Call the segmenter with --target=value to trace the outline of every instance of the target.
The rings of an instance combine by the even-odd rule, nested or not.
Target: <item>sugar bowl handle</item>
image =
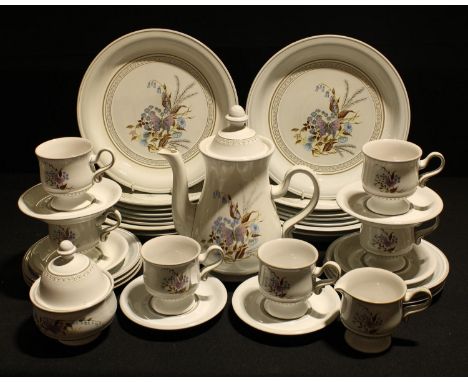
[[[284,196],[287,192],[292,177],[296,174],[305,174],[313,181],[314,191],[313,195],[306,207],[299,213],[284,222],[282,230],[282,238],[291,237],[291,233],[294,228],[294,225],[310,214],[315,207],[319,199],[320,192],[318,183],[312,171],[306,166],[299,165],[293,167],[287,171],[283,180],[280,184],[271,187],[271,197],[274,199]]]

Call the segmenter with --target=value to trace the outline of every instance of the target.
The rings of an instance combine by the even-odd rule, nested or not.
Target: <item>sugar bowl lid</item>
[[[114,283],[112,276],[107,272],[102,270],[90,259],[86,256],[80,253],[76,253],[76,247],[69,240],[65,240],[60,243],[58,251],[59,256],[53,259],[47,266],[39,279],[35,281],[30,290],[30,298],[34,305],[45,310],[55,312],[67,312],[85,309],[94,305],[105,299],[113,289]]]
[[[211,136],[202,141],[199,146],[201,152],[207,156],[229,161],[244,161],[262,158],[272,153],[274,149],[273,143],[267,138],[257,135],[255,131],[248,127],[248,116],[240,105],[235,105],[230,108],[229,113],[224,117],[227,121],[227,126],[217,132],[216,136]]]

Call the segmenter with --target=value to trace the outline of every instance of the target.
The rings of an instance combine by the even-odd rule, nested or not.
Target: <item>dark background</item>
[[[150,7],[4,7],[0,9],[0,42],[1,130],[3,147],[0,151],[2,216],[0,223],[0,375],[322,375],[413,376],[442,375],[459,376],[468,374],[468,305],[466,301],[467,259],[465,219],[468,214],[466,164],[468,63],[468,7],[307,6],[217,7],[158,6]],[[296,40],[318,34],[342,34],[359,39],[373,46],[387,57],[399,72],[406,86],[411,104],[412,122],[409,139],[422,147],[425,153],[437,149],[447,157],[447,165],[442,174],[431,180],[429,186],[441,195],[445,203],[440,228],[428,238],[448,256],[451,266],[451,271],[442,295],[438,296],[429,310],[399,327],[395,334],[392,348],[384,354],[368,357],[352,351],[343,342],[343,327],[338,321],[320,332],[292,338],[284,338],[265,334],[250,328],[237,318],[229,303],[236,284],[228,285],[229,299],[225,310],[213,320],[197,328],[173,333],[162,333],[141,328],[131,323],[119,310],[112,325],[98,341],[83,348],[69,349],[41,335],[32,322],[28,290],[21,277],[21,259],[28,247],[48,233],[46,225],[21,214],[15,204],[20,194],[39,181],[34,150],[36,145],[50,138],[79,134],[76,118],[76,100],[81,79],[92,60],[106,45],[122,35],[140,29],[157,27],[178,30],[199,39],[218,55],[231,73],[242,105],[246,102],[248,91],[258,71],[274,53]]]
[[[50,138],[68,135],[79,135],[76,117],[76,102],[80,82],[89,64],[102,49],[116,38],[135,30],[155,27],[173,29],[189,34],[207,45],[219,56],[229,70],[237,88],[240,104],[245,105],[249,89],[258,71],[274,53],[296,40],[319,34],[341,34],[359,39],[373,46],[387,57],[399,72],[406,86],[410,101],[412,118],[409,140],[419,143],[425,153],[435,150],[445,153],[448,164],[443,175],[466,175],[464,168],[468,131],[466,124],[468,77],[468,7],[420,6],[416,7],[352,6],[258,6],[230,7],[174,6],[136,7],[114,6],[92,7],[2,7],[0,13],[0,69],[2,97],[2,141],[21,148],[21,153],[12,160],[6,155],[11,150],[1,150],[5,171],[36,171],[37,163],[33,153],[36,145]]]

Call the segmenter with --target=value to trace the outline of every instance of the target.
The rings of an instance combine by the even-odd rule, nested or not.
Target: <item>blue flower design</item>
[[[345,127],[344,125],[345,130],[347,133],[351,133],[353,128],[351,123],[350,122],[346,122]]]
[[[185,118],[181,117],[178,117],[177,120],[178,125],[183,128],[185,128],[186,124],[186,122]]]
[[[338,140],[339,143],[346,143],[348,140],[348,138],[346,137],[340,137]]]

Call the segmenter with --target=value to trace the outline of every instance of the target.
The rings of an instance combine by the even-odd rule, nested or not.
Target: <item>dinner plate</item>
[[[115,157],[115,165],[106,173],[120,183],[133,189],[147,192],[168,193],[172,186],[172,172],[169,163],[156,152],[161,147],[175,148],[181,152],[187,169],[189,186],[202,181],[204,177],[204,164],[198,148],[199,141],[215,133],[224,123],[224,116],[232,105],[237,104],[236,90],[230,75],[220,59],[207,47],[197,40],[183,33],[162,29],[147,29],[134,32],[121,37],[104,48],[91,63],[85,74],[80,87],[77,105],[77,114],[80,133],[91,141],[95,152],[104,148],[111,149]]]
[[[335,199],[338,190],[343,186],[360,178],[363,156],[361,149],[367,141],[383,138],[407,139],[410,122],[410,108],[407,93],[399,74],[390,62],[378,51],[365,43],[345,36],[323,35],[308,38],[295,42],[275,54],[263,67],[257,75],[248,95],[247,108],[250,119],[250,127],[273,140],[277,148],[272,157],[270,167],[270,177],[278,183],[293,164],[305,165],[315,171],[320,188],[320,199]],[[291,179],[289,191],[309,198],[313,193],[313,185],[305,175],[297,175]]]
[[[135,192],[131,193],[129,192],[123,191],[119,201],[119,203],[129,206],[129,208],[139,209],[140,206],[142,211],[150,210],[151,207],[156,207],[153,209],[158,210],[162,209],[167,210],[169,209],[166,207],[171,207],[169,210],[171,211],[172,202],[172,194],[160,194]],[[189,193],[189,200],[193,202],[198,200],[200,196],[201,192],[195,192],[193,193]]]

